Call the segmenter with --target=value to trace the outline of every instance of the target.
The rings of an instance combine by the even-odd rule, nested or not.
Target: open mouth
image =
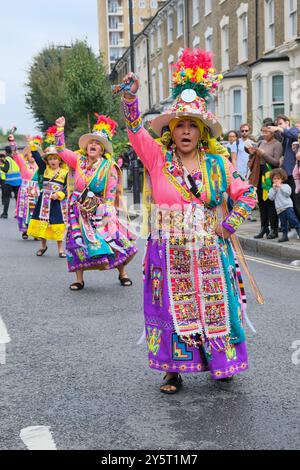
[[[191,139],[190,139],[186,137],[187,138],[184,138],[180,141],[183,143],[190,144],[191,143]]]
[[[96,152],[97,150],[97,148],[93,146],[91,147],[90,148],[91,153],[92,152]]]

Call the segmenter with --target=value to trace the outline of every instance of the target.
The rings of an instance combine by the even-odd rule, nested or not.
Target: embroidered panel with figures
[[[229,311],[226,282],[222,265],[217,238],[213,235],[205,237],[203,246],[195,240],[193,244],[183,236],[179,237],[171,236],[166,244],[168,283],[170,303],[170,308],[176,333],[181,336],[199,334],[203,334],[209,339],[228,335],[230,330]]]

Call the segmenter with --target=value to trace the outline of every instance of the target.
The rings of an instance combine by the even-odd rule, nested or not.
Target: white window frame
[[[199,23],[200,19],[200,0],[193,0],[192,3],[192,26],[194,26]]]
[[[171,45],[173,43],[174,39],[174,15],[173,13],[169,13],[167,16],[167,45]],[[172,25],[172,28],[169,27]]]
[[[231,117],[230,128],[234,130],[238,130],[243,121],[243,88],[241,87],[235,86],[230,89],[230,101]],[[240,91],[241,99],[241,109],[240,113],[235,113],[234,110],[234,92],[236,91]],[[240,117],[240,124],[236,126],[235,120],[239,115]]]
[[[174,57],[175,56],[171,55],[168,58],[168,74],[169,92],[169,97],[171,97],[172,93],[172,81],[173,71]]]
[[[262,124],[264,116],[264,85],[262,75],[258,76],[256,80],[257,92],[257,117],[258,117],[260,121],[260,125]]]
[[[162,40],[161,27],[161,23],[160,21],[157,25],[157,47],[158,49],[162,48]]]
[[[272,116],[274,120],[275,118],[275,107],[281,105],[282,107],[282,112],[278,113],[280,114],[285,114],[285,78],[283,73],[281,72],[273,72],[270,76],[270,100],[272,112]],[[273,96],[273,83],[274,77],[278,77],[276,76],[281,76],[283,81],[282,89],[283,91],[283,99],[279,101],[274,101]]]
[[[275,0],[265,0],[264,4],[265,14],[265,49],[266,51],[274,49],[275,45]]]
[[[200,47],[200,38],[199,36],[195,36],[195,37],[192,44],[193,46],[193,48],[197,48]]]
[[[158,72],[159,90],[159,101],[162,102],[164,98],[164,84],[163,69],[163,65],[161,62],[158,67]]]
[[[220,23],[221,33],[221,54],[222,70],[223,72],[228,70],[229,68],[229,17],[224,15]]]
[[[212,11],[212,0],[205,0],[205,11],[204,15],[206,16],[210,14]]]
[[[242,63],[248,60],[248,52],[249,54],[248,45],[249,36],[248,19],[248,3],[241,3],[236,13],[238,20],[238,62]],[[246,35],[242,34],[244,33],[244,19],[246,19]]]
[[[285,26],[285,41],[289,41],[296,38],[297,37],[298,23],[297,4],[297,0],[285,0],[284,4]],[[295,29],[294,34],[290,31],[292,31],[294,22],[295,22]]]
[[[208,51],[212,51],[213,47],[213,29],[212,27],[208,27],[205,32],[205,49]],[[209,48],[208,45],[208,44],[210,44]]]
[[[152,97],[152,105],[156,105],[157,101],[157,95],[156,78],[156,70],[157,69],[153,68],[151,74],[152,81],[151,85]]]
[[[177,39],[183,36],[184,32],[184,7],[182,2],[181,1],[178,5],[177,10]],[[181,12],[181,14],[178,13]]]
[[[154,31],[153,29],[150,33],[150,54],[154,54],[155,50],[155,42]]]

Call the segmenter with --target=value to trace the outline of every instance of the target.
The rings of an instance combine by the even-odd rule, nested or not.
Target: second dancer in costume
[[[77,291],[84,288],[84,271],[91,270],[104,270],[116,268],[119,270],[119,279],[122,286],[131,286],[132,282],[126,273],[125,266],[137,252],[129,232],[120,222],[118,216],[119,201],[122,188],[121,171],[112,158],[113,149],[111,141],[117,124],[110,118],[103,116],[98,116],[98,121],[94,127],[93,132],[82,136],[79,141],[80,152],[73,152],[65,148],[64,129],[65,121],[63,117],[55,121],[58,129],[56,144],[62,158],[74,172],[74,181],[70,192],[67,240],[66,241],[68,266],[70,272],[76,273],[76,282],[70,285],[70,290]]]
[[[25,147],[23,153],[19,153],[13,135],[9,135],[9,140],[12,150],[12,157],[19,167],[22,180],[22,183],[19,191],[16,209],[16,214],[19,230],[24,240],[28,239],[27,229],[39,196],[39,190],[37,174],[38,167],[33,157],[29,146]],[[42,145],[42,137],[37,136],[33,139],[36,145]]]
[[[36,256],[42,257],[48,248],[47,241],[52,240],[57,242],[58,250],[60,258],[66,258],[63,248],[63,240],[66,232],[67,214],[67,192],[68,170],[57,151],[56,147],[52,145],[56,128],[50,128],[47,133],[45,141],[47,146],[42,159],[41,152],[34,142],[30,142],[31,151],[39,169],[39,172],[42,178],[42,189],[36,206],[28,228],[28,235],[41,239],[41,247]]]

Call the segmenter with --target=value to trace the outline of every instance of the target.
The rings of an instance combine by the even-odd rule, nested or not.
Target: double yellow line
[[[247,255],[245,256],[248,261],[256,262],[257,263],[275,267],[277,268],[300,272],[300,267],[288,265],[281,263],[273,261],[267,260],[268,259],[259,258],[252,256]]]

